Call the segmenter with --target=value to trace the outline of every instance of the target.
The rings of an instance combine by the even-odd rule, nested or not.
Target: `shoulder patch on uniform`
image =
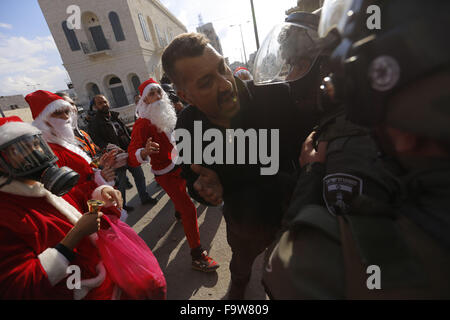
[[[362,194],[363,182],[361,178],[352,175],[341,173],[327,175],[323,179],[323,198],[330,213],[335,214],[343,214],[347,213],[353,198]]]

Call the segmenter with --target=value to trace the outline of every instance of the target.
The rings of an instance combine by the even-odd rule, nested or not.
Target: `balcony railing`
[[[110,55],[111,53],[111,48],[109,40],[105,38],[104,41],[100,41],[97,44],[90,40],[87,42],[80,42],[82,49],[84,53],[85,54],[89,56],[96,56],[105,54],[106,55]]]

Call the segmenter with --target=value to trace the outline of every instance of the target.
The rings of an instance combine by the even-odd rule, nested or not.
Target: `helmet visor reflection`
[[[0,157],[4,165],[6,165],[10,173],[14,176],[24,176],[42,169],[57,161],[56,157],[46,142],[45,142],[40,134],[24,136],[12,141],[0,149]]]

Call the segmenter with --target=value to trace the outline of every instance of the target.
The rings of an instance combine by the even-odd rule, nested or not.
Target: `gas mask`
[[[68,192],[75,186],[78,181],[79,177],[78,173],[67,167],[63,167],[59,168],[56,164],[57,158],[42,137],[41,133],[32,133],[20,136],[0,146],[0,165],[2,169],[2,174],[7,176],[8,180],[0,186],[0,188],[17,178],[28,179],[41,182],[47,190],[58,196],[62,196]]]

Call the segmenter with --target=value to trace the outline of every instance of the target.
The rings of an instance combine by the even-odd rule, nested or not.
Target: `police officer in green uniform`
[[[316,146],[321,141],[328,141],[327,160],[325,167],[324,190],[318,195],[318,201],[326,205],[330,212],[345,211],[350,201],[356,196],[362,194],[370,195],[382,201],[392,201],[399,188],[397,180],[390,170],[392,166],[387,166],[388,159],[382,157],[369,129],[355,124],[347,120],[344,109],[338,98],[330,94],[334,92],[327,81],[320,87],[321,80],[329,73],[329,65],[328,60],[331,49],[337,42],[333,39],[320,39],[317,33],[320,11],[312,13],[302,12],[294,12],[287,17],[285,22],[274,27],[265,40],[255,59],[254,85],[263,89],[275,83],[284,82],[288,83],[290,87],[290,93],[298,108],[303,110],[308,109],[310,115],[320,116],[320,120],[315,130],[314,142]],[[291,220],[295,217],[298,207],[295,203],[301,206],[303,196],[301,191],[299,196],[293,198],[294,204],[290,206],[290,210],[284,215],[284,225],[288,225]]]
[[[300,159],[302,170],[296,191],[296,200],[291,204],[289,226],[270,253],[264,270],[263,282],[271,298],[307,298],[311,299],[362,298],[450,298],[450,288],[450,211],[446,202],[450,194],[450,98],[448,89],[450,84],[450,46],[442,34],[450,18],[450,3],[442,1],[399,0],[379,1],[355,0],[331,1],[325,0],[318,34],[327,38],[338,34],[341,41],[330,57],[334,76],[330,85],[341,96],[346,108],[346,118],[356,124],[373,128],[381,149],[396,160],[396,169],[386,171],[395,173],[402,189],[395,188],[389,200],[378,194],[355,193],[346,199],[341,189],[361,188],[356,179],[346,181],[344,177],[327,177],[327,167],[330,163],[330,143],[323,141],[314,146],[314,133],[305,141]],[[324,207],[319,195],[325,195],[325,190],[334,192],[335,196]],[[373,25],[373,19],[381,19]]]

